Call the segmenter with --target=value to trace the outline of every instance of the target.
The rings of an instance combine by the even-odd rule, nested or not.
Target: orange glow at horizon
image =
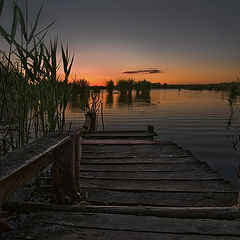
[[[197,57],[187,53],[183,56],[178,53],[175,53],[174,57],[169,53],[156,54],[140,49],[140,50],[134,45],[125,45],[109,43],[111,44],[102,44],[88,48],[82,48],[81,51],[77,48],[73,50],[75,56],[77,56],[74,61],[70,78],[70,81],[81,79],[84,79],[90,82],[90,85],[105,85],[107,81],[112,80],[116,82],[121,79],[127,79],[132,78],[136,81],[145,79],[154,83],[160,82],[161,84],[165,83],[170,84],[202,84],[228,82],[234,81],[239,71],[239,63],[233,62],[230,58],[227,58],[212,56]],[[157,69],[162,73],[155,73],[151,74],[141,71],[146,69]],[[138,74],[123,74],[123,72],[128,72],[130,71],[140,71]]]
[[[70,80],[71,82],[75,80],[84,79],[88,81],[91,85],[104,86],[106,83],[106,81],[112,80],[116,82],[121,79],[127,79],[131,78],[137,81],[145,79],[152,82],[152,83],[156,83],[160,82],[161,84],[165,83],[170,84],[204,84],[230,82],[236,80],[236,72],[232,71],[225,71],[222,69],[207,69],[203,70],[197,69],[186,70],[180,69],[170,72],[166,72],[158,74],[125,74],[113,72],[107,74],[107,71],[99,72],[101,71],[87,71],[82,73],[78,73],[81,71],[72,72],[70,76]]]
[[[118,58],[114,58],[110,60],[104,56],[101,62],[101,53],[95,53],[97,60],[92,62],[89,60],[84,62],[82,59],[87,59],[82,56],[75,60],[70,77],[70,82],[75,80],[84,79],[88,81],[92,85],[104,86],[108,80],[112,80],[116,83],[119,79],[127,79],[131,78],[137,81],[145,79],[154,83],[181,84],[202,84],[219,83],[235,81],[237,74],[239,71],[239,65],[229,61],[212,60],[206,61],[200,61],[188,59],[181,61],[166,59],[163,61],[158,60],[154,65],[154,61],[150,61],[150,60],[138,63],[136,58],[127,61],[123,61],[117,53]],[[132,70],[133,71],[147,69],[152,69],[148,67],[152,65],[154,69],[158,69],[162,73],[151,74],[147,73],[129,74],[123,74],[123,72]],[[62,75],[63,71],[60,67],[59,71]]]

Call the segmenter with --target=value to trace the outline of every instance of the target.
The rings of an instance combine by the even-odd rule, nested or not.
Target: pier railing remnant
[[[5,201],[15,192],[26,184],[40,173],[52,163],[53,165],[53,188],[57,203],[72,203],[76,202],[78,198],[79,182],[79,165],[81,156],[80,135],[80,131],[75,132],[63,131],[55,131],[25,146],[21,149],[9,153],[5,155],[0,156],[0,205]]]

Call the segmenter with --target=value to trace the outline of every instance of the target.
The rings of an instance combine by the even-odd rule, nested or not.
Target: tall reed
[[[52,24],[42,29],[37,29],[43,6],[40,8],[33,23],[29,20],[28,15],[27,0],[24,12],[15,1],[13,5],[12,25],[9,31],[0,25],[0,32],[1,36],[8,44],[8,51],[0,50],[2,57],[0,64],[0,124],[5,128],[4,135],[1,136],[2,143],[7,141],[11,147],[11,150],[21,147],[26,143],[28,143],[34,131],[35,137],[39,137],[57,129],[63,130],[65,125],[65,113],[71,92],[71,87],[68,82],[74,58],[69,52],[68,47],[64,48],[61,43],[61,60],[57,58],[58,46],[58,39],[52,40],[47,41],[46,35],[49,31]],[[64,77],[61,79],[57,72],[61,65],[64,71]],[[4,0],[0,1],[0,13],[3,8]]]

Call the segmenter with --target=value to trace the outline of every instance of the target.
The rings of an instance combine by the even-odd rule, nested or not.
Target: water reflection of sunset
[[[126,118],[129,120],[131,118],[147,116],[149,114],[153,114],[154,111],[156,115],[160,111],[164,118],[164,112],[171,114],[181,115],[188,114],[190,110],[193,113],[206,113],[211,114],[212,111],[219,112],[223,111],[223,104],[226,99],[224,92],[207,91],[171,90],[151,90],[150,95],[148,96],[137,96],[134,90],[131,95],[121,95],[119,92],[115,91],[114,94],[110,95],[105,91],[101,91],[100,98],[103,103],[104,118],[107,117],[116,115],[120,117]],[[74,104],[70,103],[67,110],[68,119],[84,119],[84,115],[78,104],[72,105]],[[225,111],[228,107],[226,103],[224,109]],[[138,115],[140,111],[144,115]]]

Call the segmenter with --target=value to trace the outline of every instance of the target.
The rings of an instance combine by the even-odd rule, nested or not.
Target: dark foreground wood
[[[166,218],[161,217],[124,214],[97,213],[91,212],[86,213],[76,212],[66,212],[54,211],[48,212],[42,211],[37,213],[33,213],[30,219],[25,225],[12,239],[72,239],[82,239],[87,240],[97,239],[101,240],[120,239],[173,239],[239,239],[240,235],[240,222],[236,220],[195,219],[183,218]]]
[[[51,164],[53,164],[53,190],[55,194],[55,198],[58,203],[64,203],[66,200],[71,203],[77,202],[79,198],[78,192],[79,188],[79,168],[81,153],[79,135],[79,133],[75,131],[55,131],[37,140],[26,145],[20,149],[0,156],[0,205],[10,197],[14,193],[29,182],[33,178],[35,177]]]
[[[70,140],[69,132],[57,132],[59,131],[52,133],[47,136],[40,139],[27,145],[23,148],[9,153],[5,155],[0,156],[0,204],[7,200],[9,196],[15,192],[21,187],[27,183],[34,177],[47,167],[53,160],[55,157],[56,148],[60,148]]]
[[[240,230],[239,211],[236,206],[239,193],[234,192],[230,183],[222,179],[220,175],[210,169],[207,164],[196,159],[191,153],[170,142],[163,142],[138,139],[139,133],[128,139],[129,133],[124,132],[120,134],[116,132],[106,134],[102,133],[89,135],[82,143],[82,155],[79,172],[81,197],[85,200],[76,205],[60,205],[45,203],[25,203],[9,202],[4,204],[4,210],[30,214],[29,219],[22,228],[15,233],[12,239],[25,239],[108,240],[153,240],[166,239],[207,240],[240,239]],[[52,185],[44,188],[39,188],[34,195],[52,197]],[[105,140],[100,139],[101,134]]]

